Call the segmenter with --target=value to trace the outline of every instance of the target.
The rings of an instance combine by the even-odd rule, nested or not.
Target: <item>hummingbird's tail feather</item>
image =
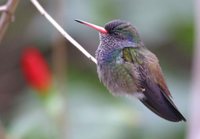
[[[148,84],[146,87],[145,85],[145,91],[143,92],[145,96],[146,97],[140,100],[140,101],[152,111],[161,117],[167,120],[174,122],[182,121],[186,121],[186,120],[183,115],[179,112],[175,105],[169,97],[165,95],[165,94],[160,87],[154,84],[152,87],[152,84],[149,88]]]

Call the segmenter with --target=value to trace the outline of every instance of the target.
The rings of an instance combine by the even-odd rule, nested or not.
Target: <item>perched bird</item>
[[[152,111],[161,117],[167,120],[175,122],[182,121],[186,121],[183,115],[179,112],[177,108],[171,99],[171,95],[169,90],[167,86],[161,69],[157,57],[145,47],[135,27],[134,27],[128,22],[120,20],[114,20],[107,23],[104,28],[84,21],[78,20],[74,20],[80,23],[88,26],[96,30],[100,33],[100,43],[96,52],[97,66],[97,70],[99,78],[107,88],[113,95],[122,96],[126,95],[133,96],[137,97],[142,103]]]

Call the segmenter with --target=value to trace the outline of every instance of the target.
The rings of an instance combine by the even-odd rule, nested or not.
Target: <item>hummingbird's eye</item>
[[[115,27],[117,27],[112,24],[108,24],[110,25],[106,25],[105,28],[108,32],[110,34],[111,34],[115,31]]]

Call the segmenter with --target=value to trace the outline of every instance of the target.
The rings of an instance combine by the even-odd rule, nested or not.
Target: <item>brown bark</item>
[[[3,12],[0,18],[0,44],[6,31],[14,16],[14,13],[18,4],[20,0],[8,0],[5,6],[6,6],[6,8]]]

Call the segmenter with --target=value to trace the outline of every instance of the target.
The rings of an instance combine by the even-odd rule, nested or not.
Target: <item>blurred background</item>
[[[139,102],[138,100],[134,99],[112,96],[104,86],[99,82],[96,70],[96,65],[88,59],[65,39],[57,31],[35,8],[30,2],[21,0],[18,5],[15,14],[15,20],[10,25],[1,43],[0,50],[0,116],[3,133],[10,139],[99,139],[183,139],[186,135],[186,128],[187,124],[183,122],[177,123],[168,122],[155,115]],[[154,52],[158,57],[166,79],[168,86],[171,91],[175,104],[187,119],[191,80],[191,70],[193,54],[194,38],[194,5],[192,0],[172,0],[164,1],[156,0],[152,1],[140,0],[103,0],[99,1],[89,0],[49,0],[40,2],[48,12],[65,30],[87,50],[93,55],[99,43],[98,33],[90,28],[81,25],[75,22],[74,19],[81,19],[102,26],[109,21],[115,19],[121,19],[129,21],[137,28],[147,48]],[[36,48],[36,56],[44,65],[45,73],[49,72],[44,78],[48,78],[51,83],[39,86],[35,85],[32,77],[24,77],[32,73],[25,70],[31,70],[23,65],[27,62],[25,54],[30,47]],[[40,66],[36,60],[34,67],[36,71]],[[6,4],[6,0],[0,0],[0,5]]]

